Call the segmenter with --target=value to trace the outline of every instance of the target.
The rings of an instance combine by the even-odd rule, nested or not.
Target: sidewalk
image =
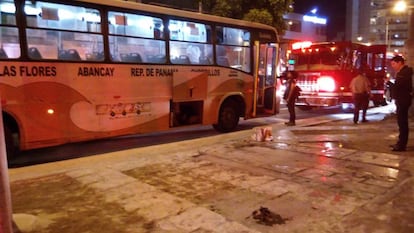
[[[274,142],[255,142],[250,140],[252,131],[242,131],[206,138],[148,147],[22,168],[10,169],[10,176],[16,232],[89,232],[93,233],[152,232],[162,233],[243,232],[413,232],[414,206],[414,193],[412,173],[414,166],[414,143],[411,139],[407,152],[391,153],[388,145],[394,143],[398,135],[395,116],[390,115],[383,119],[385,114],[389,114],[389,108],[379,108],[369,112],[369,123],[354,125],[351,119],[353,114],[341,114],[328,118],[323,117],[299,121],[295,127],[285,127],[282,123],[272,124]],[[253,217],[253,212],[258,210],[261,206],[269,209],[273,214],[270,223]],[[414,117],[410,126],[414,127]]]

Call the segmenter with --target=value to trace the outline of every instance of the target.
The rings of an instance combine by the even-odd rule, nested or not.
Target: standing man
[[[287,104],[287,106],[289,113],[289,121],[284,123],[286,124],[284,125],[290,126],[294,126],[296,117],[295,110],[295,102],[299,95],[299,87],[296,87],[296,81],[298,74],[296,71],[287,71],[286,76],[286,87],[285,92],[283,97]]]
[[[413,72],[412,68],[407,66],[402,56],[396,55],[391,60],[391,67],[397,72],[394,85],[392,87],[392,96],[395,101],[396,107],[397,119],[399,130],[399,136],[398,140],[396,144],[392,146],[392,151],[405,151],[408,140],[409,132],[408,118],[408,114],[409,108],[411,104],[412,95],[412,78]]]
[[[354,116],[353,120],[354,124],[358,124],[359,114],[359,113],[362,108],[363,113],[362,114],[362,122],[367,122],[366,115],[367,109],[368,109],[370,93],[370,84],[368,78],[361,72],[359,72],[352,80],[350,84],[350,88],[353,94],[354,106]]]

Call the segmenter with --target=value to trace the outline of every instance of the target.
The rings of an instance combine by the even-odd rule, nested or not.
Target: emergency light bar
[[[292,44],[292,49],[294,50],[298,49],[302,49],[311,47],[312,43],[311,41],[305,41],[301,42],[296,42]]]

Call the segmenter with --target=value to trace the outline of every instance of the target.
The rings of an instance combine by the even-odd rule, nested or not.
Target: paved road
[[[296,127],[286,127],[280,122],[271,124],[274,140],[267,142],[258,142],[251,139],[252,130],[162,145],[152,146],[71,160],[12,169],[10,171],[14,218],[20,232],[183,232],[264,232],[414,232],[414,211],[411,207],[414,203],[412,171],[414,167],[413,151],[414,145],[409,145],[409,152],[391,153],[388,146],[395,141],[397,135],[394,116],[384,119],[384,111],[370,112],[368,124],[354,125],[348,114],[299,121]]]
[[[46,148],[23,151],[9,162],[9,166],[14,167],[19,167],[39,164],[44,163],[71,159],[113,152],[130,149],[180,141],[218,135],[220,133],[214,130],[211,126],[198,126],[179,128],[164,132],[159,132],[140,135],[131,135],[122,137],[75,143]],[[237,130],[245,130],[265,124],[274,124],[286,121],[288,114],[286,108],[282,106],[281,113],[273,117],[259,118],[247,120],[242,120]],[[302,111],[298,110],[298,119],[304,119],[338,113],[339,109],[322,109],[314,111]]]

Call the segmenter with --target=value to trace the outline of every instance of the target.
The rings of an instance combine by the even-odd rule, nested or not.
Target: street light
[[[406,2],[401,0],[401,1],[396,2],[393,9],[395,10],[393,11],[399,12],[403,12],[407,10],[407,6]]]

